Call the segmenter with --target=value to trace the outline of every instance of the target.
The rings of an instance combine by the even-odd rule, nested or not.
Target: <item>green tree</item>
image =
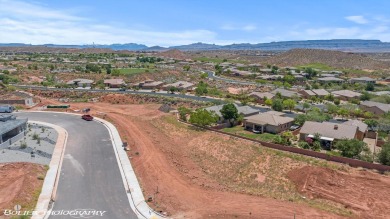
[[[371,95],[367,92],[362,92],[362,95],[360,96],[360,100],[365,101],[370,100],[371,99]]]
[[[169,92],[172,94],[177,91],[177,88],[173,86],[170,86],[169,88]]]
[[[283,105],[283,100],[281,99],[275,99],[272,103],[272,109],[276,111],[283,111],[284,106]]]
[[[183,65],[183,70],[188,71],[189,71],[191,67],[189,65],[185,65],[184,67]]]
[[[208,85],[202,81],[201,80],[198,84],[196,90],[195,88],[195,93],[197,96],[201,96],[207,94],[208,92]]]
[[[371,119],[367,119],[363,122],[368,126],[370,130],[372,130],[376,127],[378,126],[379,122],[377,120]]]
[[[334,100],[334,104],[336,105],[340,105],[341,102],[340,99],[336,98]]]
[[[191,110],[185,107],[182,106],[178,108],[179,116],[181,120],[186,121],[187,121],[187,115],[190,114]]]
[[[219,118],[217,114],[214,112],[207,111],[206,109],[198,109],[196,110],[190,114],[190,117],[189,122],[198,125],[205,127],[203,126],[208,126],[217,122]]]
[[[390,167],[390,143],[385,143],[387,144],[382,145],[382,147],[379,153],[378,154],[378,160],[381,164],[385,165],[389,165]]]
[[[365,153],[369,153],[369,149],[370,150],[365,142],[355,139],[342,139],[344,140],[340,140],[335,144],[335,148],[336,148],[340,151],[342,156],[350,158],[359,159],[361,159],[364,155]]]
[[[220,111],[224,119],[228,120],[231,126],[235,125],[234,124],[234,122],[239,116],[238,111],[236,107],[233,103],[227,103],[229,104],[225,104]]]
[[[283,106],[287,108],[287,110],[288,108],[291,113],[292,109],[294,109],[296,105],[296,102],[293,100],[291,99],[287,99],[283,101]]]
[[[337,113],[337,114],[341,116],[342,118],[343,119],[349,115],[349,110],[345,108],[340,108]]]
[[[309,103],[305,102],[302,104],[302,107],[305,113],[307,114],[307,110],[305,109],[310,109],[311,105]]]
[[[298,114],[294,119],[294,124],[301,126],[306,122],[307,118],[307,116],[303,114]]]
[[[273,103],[272,99],[267,99],[264,101],[265,105],[270,106],[272,106]]]
[[[366,91],[374,91],[375,88],[373,83],[367,83],[366,87],[365,88]]]

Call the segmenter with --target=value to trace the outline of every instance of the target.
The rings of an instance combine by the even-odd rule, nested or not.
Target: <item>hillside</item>
[[[185,55],[182,51],[175,49],[171,49],[173,50],[163,51],[165,52],[160,52],[159,55],[163,57],[170,58],[178,59],[183,60],[188,58],[186,54]]]
[[[314,49],[294,49],[269,58],[265,61],[271,64],[283,66],[294,66],[305,65],[315,63],[321,63],[332,67],[341,69],[345,68],[352,69],[368,69],[373,70],[386,69],[390,68],[390,62],[381,61],[372,59],[365,55],[361,54],[349,53],[337,51]]]

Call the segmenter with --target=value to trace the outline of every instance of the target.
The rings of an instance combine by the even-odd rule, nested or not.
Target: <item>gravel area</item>
[[[28,123],[28,128],[25,137],[14,143],[11,146],[7,147],[0,148],[0,163],[17,162],[28,162],[42,164],[47,166],[50,162],[55,145],[57,140],[58,134],[53,128],[33,123]]]

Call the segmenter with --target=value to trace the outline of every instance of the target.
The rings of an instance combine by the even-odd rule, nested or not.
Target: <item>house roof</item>
[[[375,82],[376,80],[369,77],[360,77],[358,78],[353,78],[349,80],[352,81],[360,81],[371,82]]]
[[[368,125],[363,122],[359,120],[349,120],[343,123],[345,125],[357,126],[359,130],[359,131],[364,132],[366,132],[368,127]]]
[[[345,81],[342,79],[338,78],[331,76],[333,77],[326,77],[320,78],[317,80],[322,81]]]
[[[333,91],[332,94],[333,94],[346,97],[352,97],[350,98],[356,97],[360,97],[361,95],[360,93],[349,90],[341,90],[337,91]]]
[[[356,133],[358,129],[358,126],[349,125],[345,124],[340,124],[328,122],[324,122],[320,123],[321,122],[306,121],[302,127],[300,131],[300,133],[306,134],[310,134],[315,135],[313,134],[319,133],[321,136],[326,137],[337,139],[345,139],[343,138],[351,139],[355,138]],[[337,129],[334,128],[337,127]]]
[[[9,118],[5,118],[1,117],[4,115],[0,115],[1,119],[0,120],[0,135],[4,134],[23,124],[27,122],[27,119],[15,119],[15,117]]]
[[[193,86],[194,84],[189,82],[183,81],[179,81],[171,84],[164,85],[164,87],[170,87],[172,86],[178,88],[188,88]]]
[[[264,99],[262,98],[266,97],[269,99],[271,99],[276,95],[268,92],[253,92],[248,95],[250,96],[254,96],[260,98]]]
[[[272,111],[268,111],[263,114],[269,114],[273,115],[282,116],[286,114],[284,112],[274,111],[270,110]]]
[[[235,105],[237,109],[239,114],[248,115],[253,114],[258,112],[260,111],[256,109],[249,106],[238,106],[237,104],[233,104]],[[223,107],[225,105],[221,104],[223,105],[218,105],[205,108],[208,111],[214,111],[218,116],[222,117],[222,115],[220,111]]]
[[[312,92],[314,92],[316,95],[321,96],[325,96],[329,94],[329,92],[324,89],[313,89]]]
[[[105,79],[104,81],[104,85],[105,84],[120,85],[125,83],[123,79]]]
[[[157,86],[162,84],[165,82],[159,81],[152,81],[154,82],[149,82],[142,85],[143,86]]]
[[[386,104],[372,101],[362,101],[364,102],[360,102],[360,106],[361,105],[369,107],[376,107],[385,112],[386,112],[390,111],[390,104]]]
[[[316,95],[313,91],[309,90],[304,90],[305,93],[310,96],[315,96]]]
[[[260,113],[262,114],[253,115],[245,118],[245,121],[256,124],[265,125],[279,126],[279,125],[288,123],[293,121],[294,119],[289,117],[285,117],[268,113]]]
[[[67,82],[67,84],[74,84],[76,82],[80,84],[90,84],[94,82],[93,80],[86,79],[76,78],[78,79],[74,79]]]
[[[284,97],[300,96],[302,95],[298,93],[293,91],[283,89],[279,88],[278,88],[272,91],[271,92],[271,93],[276,95],[278,92]]]

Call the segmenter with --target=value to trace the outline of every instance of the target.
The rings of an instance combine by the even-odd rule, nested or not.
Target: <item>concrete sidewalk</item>
[[[48,217],[47,213],[49,212],[50,204],[52,200],[55,200],[58,183],[59,178],[61,170],[61,167],[65,149],[67,142],[68,135],[67,131],[63,128],[54,124],[36,121],[28,121],[30,122],[46,126],[51,127],[57,131],[58,135],[57,141],[53,153],[52,158],[49,165],[49,169],[46,174],[40,196],[39,196],[37,204],[35,210],[37,213],[30,218],[34,219],[40,219]]]

